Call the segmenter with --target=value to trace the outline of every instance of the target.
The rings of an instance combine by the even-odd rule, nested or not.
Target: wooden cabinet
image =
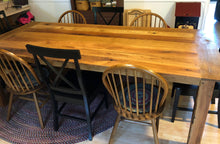
[[[16,27],[17,26],[16,21],[19,16],[29,10],[30,10],[30,6],[28,5],[23,6],[20,8],[15,8],[11,6],[15,5],[11,2],[7,3],[9,2],[6,2],[0,1],[0,10],[4,10],[9,22],[12,27]]]
[[[94,24],[94,15],[91,9],[87,10],[89,11],[80,11],[85,17],[88,24]],[[118,7],[124,7],[124,0],[117,0],[116,5]],[[104,13],[103,15],[107,20],[111,19],[111,18],[113,14],[114,13]],[[111,24],[114,25],[118,25],[119,15],[117,15],[114,19]],[[70,0],[71,2],[71,6],[73,10],[77,10],[76,7],[76,5],[75,0]],[[98,14],[97,19],[97,23],[100,24],[104,24],[102,25],[106,24],[104,22]]]

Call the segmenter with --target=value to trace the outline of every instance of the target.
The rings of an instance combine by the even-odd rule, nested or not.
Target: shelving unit
[[[7,17],[8,17],[9,23],[13,26],[17,25],[16,24],[16,21],[19,15],[21,15],[21,14],[26,12],[26,11],[30,10],[30,6],[28,5],[23,6],[20,8],[16,8],[12,7],[13,5],[13,3],[11,2],[6,2],[0,1],[0,10],[4,10]]]
[[[87,10],[89,11],[80,11],[85,17],[87,21],[88,24],[94,24],[94,15],[91,9]],[[117,0],[116,3],[116,7],[124,7],[124,0]],[[77,10],[76,7],[76,5],[75,0],[70,0],[71,2],[71,6],[73,10]],[[104,22],[98,14],[97,21],[98,24],[104,24],[102,25],[106,24]],[[112,15],[112,13],[104,13],[103,15],[106,19],[110,19]],[[113,20],[111,24],[114,25],[118,25],[118,15],[117,15],[114,20]]]

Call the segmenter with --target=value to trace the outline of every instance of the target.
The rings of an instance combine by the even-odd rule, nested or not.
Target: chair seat
[[[149,112],[150,106],[151,89],[151,85],[150,84],[146,84],[145,87],[145,103],[144,101],[145,107],[145,112]],[[139,113],[143,113],[143,85],[142,83],[138,83],[137,87],[138,91],[138,97]],[[136,103],[136,93],[135,84],[133,84],[129,86],[131,96],[131,100],[132,112],[137,112]],[[155,87],[153,89],[153,103],[152,110],[154,110],[155,109],[156,99],[158,91],[158,89],[159,88]],[[129,100],[128,89],[127,87],[125,88],[124,89],[127,110],[130,111]],[[122,105],[123,108],[125,108],[123,100],[122,91],[119,92],[120,101]],[[159,102],[161,99],[162,94],[163,96],[163,91],[160,95],[160,97]]]
[[[32,83],[35,88],[39,87],[40,85],[34,77],[32,73],[29,71],[27,71],[27,76],[25,72],[22,73],[22,75],[21,77],[18,73],[18,78],[20,82],[24,81],[22,79],[23,76],[24,80],[28,86],[29,87],[31,88],[32,87],[31,84]],[[33,68],[34,70],[41,82],[43,81],[40,75],[37,71],[37,68]],[[47,69],[45,68],[43,68],[44,73],[48,78],[49,74],[49,73]],[[14,78],[14,79],[19,87],[20,89],[20,86],[16,78]],[[24,83],[21,83],[23,87],[24,87]],[[30,78],[30,82],[29,80]]]
[[[197,93],[199,86],[195,85],[191,85],[178,83],[173,83],[172,96],[172,97],[175,96],[173,107],[172,114],[171,122],[175,122],[176,110],[193,111],[193,109],[191,108],[182,107],[178,107],[178,104],[180,95],[183,96],[193,96],[194,102],[197,96]],[[220,103],[218,103],[218,110],[216,111],[208,111],[208,113],[214,114],[218,114],[218,126],[220,129],[220,112],[219,114],[220,107]],[[220,83],[218,82],[216,82],[214,90],[219,90],[220,88]],[[215,101],[215,95],[214,95],[212,97],[212,102]],[[214,91],[213,93],[214,94]],[[219,95],[218,96],[219,98]]]
[[[191,96],[196,96],[197,94],[198,86],[196,85],[183,84],[179,83],[173,83],[173,88],[180,88],[181,89],[181,93],[182,95]]]
[[[78,104],[83,105],[84,103],[83,104],[83,99],[81,95],[78,95],[68,94],[60,92],[56,92],[54,96],[55,96],[55,100],[62,102],[69,103]]]
[[[90,103],[95,99],[96,95],[102,91],[103,88],[104,90],[104,86],[102,83],[102,79],[101,81],[102,75],[102,73],[87,71],[82,71],[83,80],[87,95],[88,99],[89,104]],[[68,103],[72,103],[79,104],[83,105],[84,104],[82,95],[73,94],[69,94],[65,92],[56,92],[55,95],[56,100]],[[69,78],[68,79],[72,81],[77,89],[79,89],[79,86],[77,82],[77,78],[75,70],[73,70],[69,69],[65,76]],[[67,85],[66,84],[61,82],[60,85],[67,87]]]
[[[195,96],[196,98],[197,92],[197,91],[199,87],[198,85],[193,85],[178,83],[173,83],[173,89],[178,88],[182,89],[181,90],[181,95],[188,96]],[[218,82],[216,82],[214,89],[220,89],[220,83]]]
[[[71,103],[79,105],[83,105],[84,103],[82,95],[72,94],[70,94],[62,92],[56,92],[55,94],[54,92],[55,100],[62,102],[69,103]],[[90,93],[87,91],[88,92],[87,96],[89,104],[92,103],[93,100],[95,99],[98,92],[98,90],[93,92],[91,90]]]

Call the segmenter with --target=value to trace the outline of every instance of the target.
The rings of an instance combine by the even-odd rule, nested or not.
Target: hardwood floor
[[[176,119],[174,123],[171,122],[171,113],[173,101],[173,98],[171,98],[169,93],[166,107],[161,120],[160,119],[159,134],[160,144],[182,144],[187,142],[187,138],[190,125],[190,121],[192,113],[193,112],[177,111]],[[134,123],[126,122],[120,122],[116,135],[114,144],[137,144],[135,143],[144,144],[152,144],[154,141],[152,133],[152,127],[149,125],[142,125]],[[202,140],[202,144],[216,144],[220,143],[220,129],[218,129],[217,116],[216,114],[208,114],[204,132]],[[210,3],[209,11],[207,16],[206,23],[204,31],[209,39],[217,44],[218,47],[220,47],[220,22],[216,22],[213,18],[214,17],[215,1]],[[93,137],[93,141],[84,141],[79,144],[107,144],[112,130],[111,128]],[[180,100],[185,102],[180,106],[193,107],[193,101],[192,97],[181,97]],[[217,110],[218,99],[216,99],[216,104],[211,104],[210,107],[211,110]],[[0,140],[0,144],[7,144],[9,143],[3,140]]]

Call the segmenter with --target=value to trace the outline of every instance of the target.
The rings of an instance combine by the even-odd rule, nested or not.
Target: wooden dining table
[[[34,22],[13,30],[0,36],[0,48],[10,51],[21,57],[31,63],[34,62],[32,55],[27,52],[25,45],[29,44],[46,47],[54,48],[79,49],[81,54],[80,66],[82,70],[102,72],[107,68],[116,64],[133,64],[150,69],[162,75],[168,82],[176,82],[188,84],[194,84],[199,85],[198,95],[195,104],[193,114],[189,131],[187,143],[192,144],[197,144],[201,142],[203,132],[208,111],[214,87],[215,82],[220,80],[220,54],[218,49],[212,41],[208,40],[202,32],[197,30],[177,29],[171,28],[167,29],[163,28],[143,28],[119,26],[115,26],[80,24],[68,24],[54,23]],[[54,58],[51,63],[56,66],[60,66],[61,63]]]

